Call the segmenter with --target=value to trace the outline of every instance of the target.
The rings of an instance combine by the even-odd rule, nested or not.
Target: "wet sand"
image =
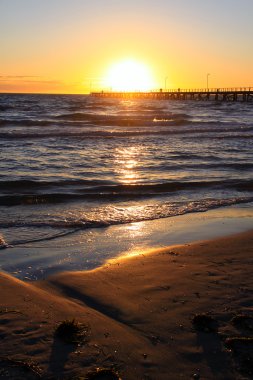
[[[0,269],[22,280],[29,281],[35,281],[44,279],[56,273],[67,271],[86,271],[101,267],[106,261],[119,256],[123,253],[131,255],[137,249],[146,250],[152,248],[163,248],[173,245],[184,244],[195,241],[211,239],[246,231],[252,228],[253,222],[253,203],[246,206],[240,205],[215,209],[205,212],[191,213],[168,218],[111,226],[106,228],[82,229],[53,240],[48,240],[26,244],[16,245],[1,250],[0,261]],[[10,240],[9,229],[3,231],[7,245]]]
[[[5,273],[0,274],[1,307],[0,312],[0,375],[5,379],[8,373],[12,376],[8,378],[78,379],[88,378],[88,373],[96,368],[113,368],[122,379],[166,380],[171,379],[252,379],[252,369],[253,305],[252,287],[253,257],[253,231],[222,238],[160,249],[136,251],[134,256],[122,257],[108,262],[100,268],[86,272],[68,272],[57,274],[39,282],[25,283]],[[56,326],[66,319],[75,321],[85,326],[85,332],[78,344],[65,343],[55,335]],[[192,324],[195,315],[204,316],[202,323]],[[234,316],[243,316],[239,323],[235,323]]]

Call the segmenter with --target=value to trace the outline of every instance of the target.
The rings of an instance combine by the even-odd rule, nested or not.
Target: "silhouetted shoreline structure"
[[[124,98],[128,99],[130,98],[166,100],[194,100],[205,101],[209,100],[222,101],[243,101],[241,102],[253,101],[253,87],[242,87],[238,88],[223,88],[201,89],[190,89],[164,90],[144,92],[140,91],[108,91],[92,92],[89,94],[93,97],[106,98]]]

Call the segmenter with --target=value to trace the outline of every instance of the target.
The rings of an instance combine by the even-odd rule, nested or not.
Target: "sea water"
[[[71,244],[81,233],[102,236],[110,226],[128,226],[133,223],[161,219],[237,205],[251,208],[253,200],[253,104],[249,102],[176,101],[97,98],[86,95],[42,95],[0,94],[0,153],[1,161],[0,184],[0,234],[3,248],[9,252],[2,263],[2,269],[18,269],[17,259],[29,251],[31,271],[25,273],[37,273],[50,265],[49,247],[52,253],[69,245],[68,259],[64,269],[71,265]],[[91,254],[89,260],[85,259],[86,246],[83,246],[80,269],[89,267],[88,262],[97,260],[96,251]],[[44,249],[37,266],[31,263],[37,249]],[[101,245],[107,245],[104,236]],[[12,252],[16,252],[16,256],[12,260]],[[59,252],[58,267],[61,260]]]

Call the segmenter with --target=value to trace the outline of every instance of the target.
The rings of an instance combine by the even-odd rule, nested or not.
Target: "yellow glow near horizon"
[[[127,59],[114,64],[110,67],[105,77],[104,84],[106,88],[109,88],[113,91],[148,91],[154,89],[154,81],[152,77],[151,71],[147,65],[141,62],[130,59]]]

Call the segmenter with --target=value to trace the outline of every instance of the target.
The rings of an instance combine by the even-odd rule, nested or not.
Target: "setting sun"
[[[114,91],[148,91],[154,89],[154,83],[151,72],[148,67],[144,63],[133,60],[128,59],[117,63],[111,66],[108,71],[105,78],[105,87],[109,88]]]

